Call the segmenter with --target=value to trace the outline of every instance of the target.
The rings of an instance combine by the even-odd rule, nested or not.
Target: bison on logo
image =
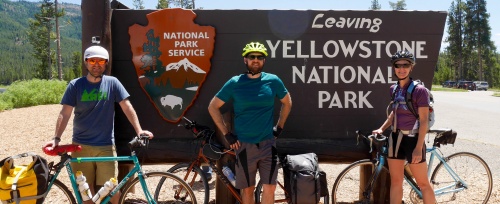
[[[180,120],[188,108],[192,105],[210,70],[211,65],[210,60],[212,56],[214,48],[215,29],[210,26],[203,26],[193,23],[196,15],[193,11],[181,9],[166,9],[147,14],[148,24],[145,26],[136,24],[129,27],[130,43],[133,55],[132,59],[141,86],[164,119],[170,122],[176,122]]]

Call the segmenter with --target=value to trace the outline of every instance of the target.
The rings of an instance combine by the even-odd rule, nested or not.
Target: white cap
[[[84,53],[84,60],[88,59],[89,58],[93,58],[97,57],[98,58],[102,58],[107,60],[109,59],[109,55],[107,50],[104,48],[100,46],[94,45],[96,46],[92,46],[86,49]]]

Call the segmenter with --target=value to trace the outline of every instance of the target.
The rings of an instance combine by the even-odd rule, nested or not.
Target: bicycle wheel
[[[363,195],[364,193],[364,186],[369,183],[370,177],[366,178],[361,178],[361,170],[369,170],[373,173],[375,170],[376,165],[369,159],[364,160],[356,161],[345,168],[338,176],[333,186],[332,193],[332,203],[385,203],[380,201],[374,202],[380,198],[378,197],[389,199],[386,195],[388,195],[388,189],[386,189],[386,185],[390,185],[390,181],[389,172],[387,168],[383,167],[378,177],[376,182],[374,184],[373,189],[380,189],[380,191],[372,190],[370,196],[370,200],[365,200]],[[374,192],[378,192],[381,194],[374,194]]]
[[[279,165],[277,180],[277,184],[274,199],[275,197],[275,202],[273,203],[291,203],[291,198],[290,200],[289,195],[286,191],[284,184],[284,176],[282,167]],[[259,181],[256,187],[254,194],[256,203],[261,203],[262,199],[263,183]],[[320,203],[323,204],[328,204],[329,202],[329,195],[320,198]]]
[[[76,204],[76,201],[74,195],[65,184],[60,181],[56,179],[50,189],[48,189],[49,191],[45,198],[43,203],[53,204],[66,203]]]
[[[153,198],[153,195],[159,195],[154,197],[154,200],[158,203],[184,203],[197,204],[196,199],[194,194],[191,189],[186,182],[180,178],[172,174],[164,172],[151,172],[144,175],[144,181],[147,186],[148,197]],[[141,185],[139,176],[128,183],[122,192],[120,199],[120,204],[129,203],[147,203],[147,198]],[[163,187],[160,192],[156,192],[159,181],[164,178],[164,182]],[[182,197],[176,196],[175,192],[182,189]]]
[[[194,166],[191,172],[186,171],[191,164],[185,162],[177,164],[170,168],[167,172],[171,173],[183,179],[190,185],[192,189],[195,194],[198,203],[208,204],[210,197],[210,187],[206,176],[202,170],[198,166]],[[158,190],[162,188],[164,180],[163,178],[158,185]]]
[[[439,196],[437,192],[436,198],[438,202],[448,202],[452,201],[455,203],[487,203],[492,191],[492,175],[490,169],[486,163],[482,158],[475,154],[467,152],[460,152],[451,155],[445,159],[446,162],[451,168],[468,186],[466,189],[452,193],[444,193]],[[447,190],[454,190],[458,188],[463,188],[462,184],[454,180],[450,175],[442,163],[439,163],[436,167],[432,174],[431,179],[435,192],[445,187],[452,186]]]

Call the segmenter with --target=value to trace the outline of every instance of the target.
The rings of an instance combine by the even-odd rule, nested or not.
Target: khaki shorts
[[[94,183],[101,186],[107,181],[111,178],[118,178],[118,164],[117,160],[112,162],[81,162],[83,163],[72,162],[71,165],[73,172],[76,173],[76,171],[81,171],[86,178],[88,183]],[[73,158],[82,157],[117,157],[116,148],[114,145],[102,146],[92,146],[73,143],[82,146],[82,150],[77,152],[73,152],[72,155]]]
[[[235,188],[242,189],[256,185],[256,177],[257,169],[259,172],[260,180],[265,184],[271,184],[275,185],[278,171],[278,158],[276,146],[276,141],[274,137],[272,139],[264,140],[257,144],[247,143],[241,143],[241,147],[237,151],[237,159],[235,167],[236,184]]]

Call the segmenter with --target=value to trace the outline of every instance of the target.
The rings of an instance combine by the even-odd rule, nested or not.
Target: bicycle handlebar
[[[184,126],[186,129],[191,130],[191,131],[195,136],[197,138],[204,137],[208,135],[204,134],[204,131],[211,130],[209,127],[197,124],[196,121],[189,120],[188,118],[184,117],[183,116],[183,120],[187,122]]]
[[[374,150],[372,149],[373,143],[375,143],[376,151],[382,152],[382,146],[385,145],[385,144],[388,139],[388,137],[384,135],[380,134],[372,135],[374,134],[370,135],[367,136],[362,133],[360,132],[362,131],[357,130],[356,132],[358,139],[358,143],[359,141],[359,137],[360,137],[364,138],[370,147],[370,153]]]
[[[135,136],[128,144],[129,148],[140,147],[142,147],[147,146],[147,145],[149,141],[149,136],[145,135],[138,135],[140,136]]]

